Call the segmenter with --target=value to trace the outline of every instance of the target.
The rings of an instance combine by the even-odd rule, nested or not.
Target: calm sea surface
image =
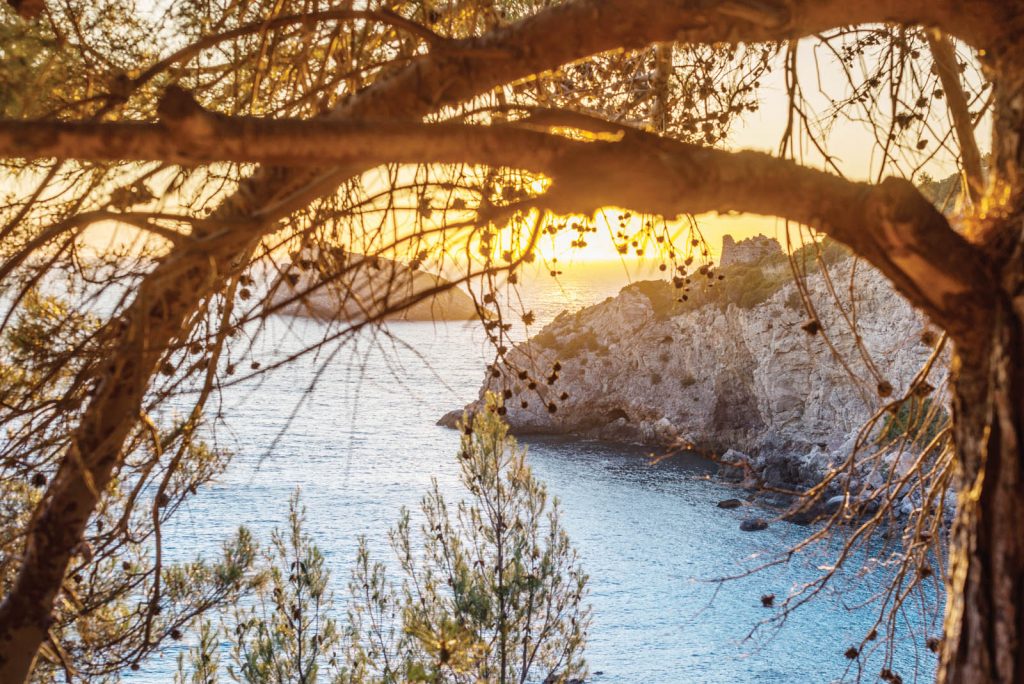
[[[654,462],[644,450],[584,441],[528,439],[531,465],[562,503],[564,521],[590,575],[594,621],[587,653],[593,682],[829,682],[858,673],[842,653],[865,635],[877,615],[873,609],[851,610],[879,589],[879,576],[850,580],[793,614],[782,626],[752,630],[772,613],[759,605],[762,593],[782,596],[814,578],[831,559],[827,549],[722,585],[712,581],[762,563],[802,539],[809,529],[781,522],[758,534],[738,530],[742,512],[717,509],[716,502],[742,493],[707,479],[710,465],[693,456],[679,456]],[[367,535],[376,558],[391,560],[385,535],[403,505],[415,510],[434,477],[452,501],[461,497],[454,455],[459,434],[434,424],[442,414],[475,398],[490,353],[478,324],[397,323],[381,334],[299,359],[269,375],[223,390],[216,441],[236,454],[227,472],[189,501],[167,533],[169,555],[180,560],[214,554],[239,525],[248,525],[262,541],[286,520],[288,495],[298,486],[308,510],[308,529],[326,554],[332,572],[339,620],[358,535]],[[316,341],[325,331],[318,323],[276,318],[253,356],[266,365]],[[564,288],[535,289],[538,317],[548,319],[561,308],[595,302],[615,292],[624,282],[595,285],[569,281]],[[935,661],[916,638],[896,643],[895,665],[906,681],[932,676]],[[169,682],[177,654],[171,649],[128,678],[133,682]],[[877,654],[865,667],[864,679],[874,682],[882,662]]]

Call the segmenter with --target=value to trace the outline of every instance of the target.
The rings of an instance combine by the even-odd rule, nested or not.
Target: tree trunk
[[[232,272],[237,256],[250,248],[259,237],[237,232],[224,237],[196,235],[197,248],[172,253],[146,278],[125,315],[109,323],[108,330],[112,337],[111,348],[116,350],[97,371],[92,399],[74,435],[68,451],[32,519],[18,576],[0,606],[0,684],[29,681],[40,644],[47,640],[52,610],[71,559],[85,538],[87,524],[122,463],[124,442],[135,425],[154,371],[172,345],[188,338],[188,323],[203,301],[223,283],[222,277]]]
[[[1024,319],[1009,298],[1001,295],[987,349],[960,349],[954,363],[954,427],[960,480],[957,515],[952,534],[944,642],[938,680],[945,684],[1024,683],[1024,480],[1024,460],[1020,440],[1024,423],[1024,333]]]

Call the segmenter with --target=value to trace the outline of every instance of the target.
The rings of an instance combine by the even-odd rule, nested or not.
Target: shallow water
[[[780,597],[816,576],[829,554],[805,557],[746,578],[720,584],[710,581],[758,564],[802,539],[808,528],[776,522],[766,531],[748,534],[737,529],[744,512],[717,509],[716,501],[740,495],[736,490],[707,479],[710,464],[688,454],[653,462],[643,450],[599,443],[552,439],[529,439],[530,463],[563,504],[563,519],[589,575],[594,618],[587,655],[594,682],[831,682],[846,674],[856,677],[842,653],[866,634],[876,613],[846,609],[869,596],[879,581],[873,575],[839,593],[826,593],[791,617],[781,629],[750,630],[772,613],[760,606],[760,595],[771,592]],[[237,453],[227,473],[190,500],[167,533],[169,556],[179,559],[214,553],[239,524],[249,525],[261,539],[286,520],[288,495],[299,486],[308,510],[308,528],[327,556],[339,605],[344,596],[358,535],[367,534],[375,557],[390,561],[385,535],[403,505],[414,509],[434,478],[453,500],[459,497],[455,451],[459,434],[434,424],[440,415],[474,398],[489,354],[478,325],[402,323],[390,325],[394,338],[365,339],[330,356],[303,358],[260,379],[224,389],[217,441]],[[323,332],[318,324],[277,318],[255,357],[266,364],[291,352]],[[898,643],[894,668],[911,682],[915,668],[926,681],[933,672],[933,657],[914,643]],[[131,682],[170,682],[176,655],[172,649],[128,677]],[[875,657],[864,671],[872,682],[882,662]]]

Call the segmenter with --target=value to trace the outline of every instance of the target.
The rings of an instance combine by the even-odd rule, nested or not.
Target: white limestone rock
[[[759,248],[767,254],[764,277],[779,286],[762,301],[747,305],[713,302],[680,311],[674,303],[677,292],[668,281],[650,281],[627,286],[615,297],[575,313],[563,313],[537,335],[510,352],[500,378],[489,377],[480,391],[511,389],[515,397],[506,402],[508,422],[516,432],[566,434],[653,445],[690,446],[713,454],[733,449],[753,455],[755,468],[765,480],[780,483],[818,482],[831,466],[849,455],[861,426],[883,405],[875,383],[861,347],[899,397],[933,351],[921,338],[929,323],[876,270],[846,257],[828,270],[840,303],[834,302],[827,280],[818,272],[807,277],[806,286],[824,332],[813,336],[802,329],[808,318],[791,277],[771,272],[783,259],[777,249]],[[941,362],[928,380],[937,387],[943,384],[947,370]],[[757,263],[734,266],[748,276]],[[555,383],[547,384],[556,363],[560,366]],[[843,361],[837,359],[826,342],[826,336]],[[856,320],[858,335],[851,333],[850,320]],[[528,371],[529,380],[518,379],[519,372]],[[535,391],[527,388],[530,379],[538,383]]]

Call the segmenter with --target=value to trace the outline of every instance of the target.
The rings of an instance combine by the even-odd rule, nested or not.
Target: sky
[[[788,105],[783,70],[778,68],[762,79],[759,111],[745,114],[731,129],[727,144],[730,149],[751,149],[776,154],[787,123]],[[869,124],[840,120],[834,123],[827,141],[827,148],[847,176],[855,180],[878,180],[877,149],[869,132]],[[810,40],[800,43],[797,62],[800,81],[811,108],[817,112],[829,112],[829,95],[843,92],[844,74],[833,59],[823,57]],[[701,230],[715,257],[725,234],[741,239],[757,234],[764,234],[778,239],[785,244],[787,224],[777,218],[746,215],[703,215],[697,218]],[[588,236],[588,247],[583,250],[569,249],[570,234],[561,235],[552,243],[540,247],[544,257],[580,262],[621,261],[606,220],[597,216],[598,233]],[[97,226],[86,233],[89,246],[100,250],[135,238],[131,231],[115,231],[111,224]],[[822,169],[823,161],[803,134],[794,137],[798,147],[794,154],[800,162]],[[949,155],[938,154],[925,168],[935,178],[945,177],[956,171],[955,160]],[[979,127],[979,138],[983,151],[987,150],[988,123],[984,119]],[[945,116],[935,118],[945,124]]]
[[[761,80],[759,111],[745,114],[730,131],[727,148],[737,150],[745,149],[777,154],[788,120],[789,103],[783,69],[776,69]],[[838,119],[832,125],[826,148],[847,177],[859,181],[879,181],[879,151],[875,145],[869,123]],[[744,214],[704,214],[696,218],[714,258],[719,255],[722,237],[727,234],[738,240],[761,234],[776,238],[784,247],[788,236],[797,246],[806,238],[807,231],[777,218]],[[798,48],[797,65],[799,79],[810,108],[816,112],[827,112],[830,108],[829,96],[843,93],[845,78],[840,66],[811,40],[803,40]],[[548,250],[549,254],[561,256],[564,260],[614,262],[621,260],[607,231],[603,230],[588,240],[590,246],[583,252],[566,248],[570,236],[561,237],[558,248]],[[957,173],[957,161],[953,155],[940,152],[922,169],[937,179]],[[824,169],[823,159],[805,137],[798,135],[794,137],[799,146],[794,156],[802,163],[815,168]],[[979,124],[976,135],[983,153],[989,149],[990,121],[986,116]],[[936,122],[949,128],[944,103],[940,101]],[[897,172],[907,174],[905,166]]]

